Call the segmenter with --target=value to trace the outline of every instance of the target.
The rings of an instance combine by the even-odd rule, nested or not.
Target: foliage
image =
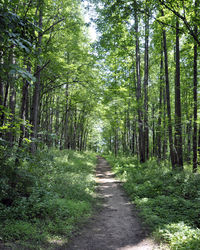
[[[138,164],[137,158],[129,157],[123,157],[113,158],[113,156],[106,156],[117,176],[124,180],[124,187],[133,202],[140,210],[140,214],[151,231],[157,240],[166,242],[170,245],[171,249],[199,249],[200,245],[200,219],[199,215],[200,199],[200,174],[194,174],[188,171],[182,172],[176,172],[169,170],[169,167],[163,162],[158,163],[154,160],[150,160],[144,164]]]
[[[14,175],[17,180],[14,187],[12,182],[13,178],[8,178],[8,173],[1,178],[0,215],[0,237],[2,241],[19,241],[20,244],[27,241],[33,246],[35,244],[49,244],[54,238],[59,237],[68,238],[80,222],[83,222],[92,212],[92,205],[94,202],[95,182],[93,177],[96,158],[94,154],[89,152],[81,153],[67,150],[61,151],[53,149],[48,152],[39,152],[33,157],[28,158],[19,166],[17,170],[14,168],[10,168],[10,175]]]

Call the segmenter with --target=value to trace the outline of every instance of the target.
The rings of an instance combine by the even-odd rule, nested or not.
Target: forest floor
[[[102,206],[95,215],[91,218],[89,222],[78,234],[74,236],[70,243],[57,249],[82,250],[128,250],[141,249],[143,250],[160,249],[148,236],[147,230],[145,229],[140,220],[136,209],[129,201],[121,186],[121,183],[115,179],[113,174],[111,173],[110,166],[104,158],[99,157],[98,160],[96,175],[96,180],[98,184],[98,193],[102,202]]]

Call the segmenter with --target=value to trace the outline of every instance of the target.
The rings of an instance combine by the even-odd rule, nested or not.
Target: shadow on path
[[[72,239],[69,245],[56,248],[62,250],[66,249],[67,250],[130,250],[139,249],[146,250],[157,249],[157,247],[151,239],[147,238],[145,231],[142,227],[135,208],[131,205],[121,187],[121,184],[114,177],[107,162],[104,158],[98,157],[98,162],[96,174],[96,180],[99,185],[98,190],[99,195],[102,200],[102,207],[98,213],[94,216],[80,233]]]

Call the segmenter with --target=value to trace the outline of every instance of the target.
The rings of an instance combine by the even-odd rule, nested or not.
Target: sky
[[[92,18],[95,16],[95,11],[93,6],[89,3],[87,2],[89,1],[85,1],[81,4],[83,4],[84,12],[84,18],[86,23],[90,23],[89,28],[89,35],[91,39],[91,42],[94,42],[97,38],[96,26],[95,23],[90,20]],[[90,6],[89,7],[89,8],[86,7]]]

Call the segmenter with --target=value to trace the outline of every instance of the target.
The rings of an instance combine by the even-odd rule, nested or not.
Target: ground
[[[98,192],[103,204],[100,210],[79,233],[72,240],[69,245],[60,247],[60,250],[68,249],[69,250],[133,250],[137,249],[148,250],[154,250],[159,248],[148,236],[147,232],[142,225],[141,221],[138,216],[136,208],[130,203],[123,190],[120,182],[116,180],[111,172],[109,165],[104,158],[99,157],[98,160],[96,176],[96,180],[98,184]]]

